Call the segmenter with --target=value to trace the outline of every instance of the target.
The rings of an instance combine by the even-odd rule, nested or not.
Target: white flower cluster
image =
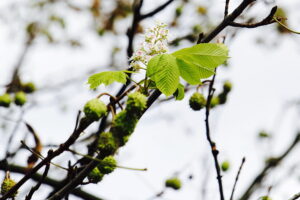
[[[130,67],[132,67],[136,70],[137,70],[146,66],[151,58],[157,55],[162,54],[168,52],[167,42],[168,38],[169,31],[166,28],[167,25],[163,23],[157,23],[155,27],[148,29],[147,30],[145,34],[145,38],[144,42],[142,42],[138,50],[134,52],[133,56],[130,58],[131,62]]]

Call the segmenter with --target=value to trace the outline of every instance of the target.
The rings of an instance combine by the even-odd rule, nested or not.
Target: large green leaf
[[[203,78],[207,78],[213,74],[214,74],[214,69],[218,66],[222,64],[227,60],[228,56],[228,51],[227,47],[223,44],[219,44],[203,43],[204,44],[199,44],[189,48],[185,48],[177,51],[172,54],[174,56],[179,60],[178,65],[180,69],[181,76],[188,82],[191,84],[197,84],[196,81]],[[198,69],[198,75],[194,74],[189,76],[188,75],[192,71],[195,73],[197,67]]]
[[[167,96],[172,95],[176,90],[178,86],[179,82],[179,78],[180,74],[179,71],[175,57],[169,54],[163,54],[153,57],[149,62],[147,68],[147,76],[151,78],[156,84],[157,88],[164,94]]]
[[[201,83],[200,78],[200,71],[198,66],[187,63],[184,61],[180,59],[177,59],[177,63],[180,73],[181,77],[190,84],[192,85],[196,85]]]
[[[107,72],[103,72],[95,74],[89,77],[88,82],[89,85],[90,83],[90,88],[93,89],[97,88],[100,84],[109,85],[113,83],[113,82],[117,82],[125,84],[126,82],[127,76],[125,72],[121,71],[105,71]]]

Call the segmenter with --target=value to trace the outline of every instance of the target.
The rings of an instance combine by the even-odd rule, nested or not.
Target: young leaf
[[[149,61],[147,68],[147,76],[156,83],[157,88],[164,94],[167,96],[172,95],[176,90],[178,86],[179,82],[179,78],[180,74],[179,71],[175,57],[169,54],[162,54],[154,57]]]
[[[177,51],[172,54],[174,56],[179,60],[178,64],[180,69],[181,75],[187,82],[195,82],[190,84],[196,84],[196,79],[198,79],[206,78],[210,76],[214,73],[214,69],[218,66],[222,64],[227,60],[228,56],[228,51],[227,47],[223,44],[219,44],[203,43],[204,44],[199,44],[189,48],[185,48]],[[197,78],[197,74],[191,77],[187,76],[189,75],[191,70],[195,71],[196,68],[198,68],[198,78]],[[188,69],[193,67],[194,69]]]
[[[182,100],[184,97],[185,96],[184,85],[183,85],[179,83],[178,87],[174,94],[173,95],[175,96],[176,100]]]
[[[189,64],[180,59],[175,59],[177,60],[177,64],[180,72],[180,76],[186,81],[190,84],[192,85],[196,85],[201,83],[200,78],[201,77],[199,67],[197,65]]]
[[[105,71],[107,72],[103,72],[95,74],[89,77],[88,82],[89,85],[90,83],[90,88],[93,89],[97,88],[100,84],[109,85],[113,83],[113,82],[117,82],[125,84],[127,76],[125,72],[121,71]]]

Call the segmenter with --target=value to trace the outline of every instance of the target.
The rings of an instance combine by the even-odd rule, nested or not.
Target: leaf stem
[[[275,17],[272,18],[280,25],[289,31],[296,34],[300,34],[300,32],[295,31],[291,29],[287,26],[281,22],[279,21],[281,20],[279,20]]]

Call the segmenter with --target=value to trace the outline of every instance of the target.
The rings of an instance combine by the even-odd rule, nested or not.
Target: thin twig
[[[296,200],[300,198],[300,193],[295,194],[292,198],[288,199],[290,200]]]
[[[19,89],[21,82],[19,75],[20,68],[21,68],[25,59],[28,54],[29,50],[33,43],[34,39],[34,37],[28,37],[26,43],[25,41],[25,46],[23,50],[20,55],[19,59],[18,59],[16,64],[14,68],[13,74],[10,82],[7,86],[7,91],[8,93],[17,91]]]
[[[232,22],[228,25],[235,27],[246,28],[256,28],[262,26],[268,25],[276,22],[277,21],[272,18],[274,18],[274,14],[275,14],[277,10],[277,6],[274,6],[271,10],[268,16],[261,21],[256,23],[244,23],[246,24],[240,23]]]
[[[216,70],[215,68],[215,73],[213,76],[212,80],[209,85],[207,100],[206,107],[205,118],[206,136],[211,148],[212,155],[214,160],[215,167],[217,175],[218,187],[219,187],[220,199],[222,200],[226,199],[224,197],[224,193],[223,188],[222,179],[219,161],[218,162],[218,157],[219,151],[217,150],[216,143],[211,140],[210,127],[209,120],[210,112],[210,108],[211,100],[213,96],[214,92],[214,88],[213,87],[216,75]]]
[[[240,16],[243,11],[252,3],[256,1],[257,0],[244,0],[231,14],[224,18],[224,20],[214,29],[206,36],[205,36],[201,42],[204,43],[206,43],[210,41],[214,38],[224,29],[239,16]]]
[[[103,93],[99,94],[96,98],[100,98],[104,95],[106,95],[113,99],[119,106],[123,111],[123,106],[121,104],[119,100],[116,100],[118,99],[114,96],[108,93]]]
[[[4,200],[6,199],[19,189],[22,185],[30,179],[31,179],[32,175],[34,174],[41,168],[46,164],[50,162],[52,159],[56,157],[62,153],[74,143],[78,138],[84,129],[85,130],[92,122],[85,118],[83,118],[80,123],[79,126],[71,135],[66,141],[66,142],[60,145],[58,149],[53,152],[53,154],[49,155],[46,157],[35,166],[35,167],[28,171],[28,173],[18,182],[5,194],[0,198],[0,200]]]
[[[41,152],[38,152],[33,149],[32,150],[29,146],[28,147],[24,141],[21,141],[21,143],[25,148],[26,149],[32,153],[32,155],[33,155],[37,158],[42,159],[40,160],[44,160],[45,158],[44,156],[39,153]],[[61,166],[52,162],[49,163],[61,169],[68,171],[68,169]],[[49,157],[49,154],[48,155]]]
[[[5,158],[9,158],[12,154],[9,150],[12,145],[11,144],[13,140],[14,137],[16,137],[16,134],[19,128],[23,121],[23,117],[25,113],[25,110],[22,110],[16,123],[11,133],[10,132],[10,136],[7,143],[6,152]]]
[[[246,190],[242,195],[240,199],[241,200],[248,200],[255,190],[255,189],[261,185],[264,178],[268,175],[270,170],[278,166],[284,158],[286,158],[290,153],[297,145],[300,141],[300,133],[298,133],[291,144],[288,147],[281,156],[273,158],[272,158],[267,162],[265,166],[261,171],[255,178],[251,183]]]
[[[146,14],[141,15],[141,20],[145,19],[146,18],[154,16],[156,14],[164,9],[175,0],[169,0],[163,4],[152,11]]]
[[[37,186],[32,187],[25,200],[31,200],[33,195],[39,188],[44,180],[47,176],[48,172],[50,168],[50,164],[48,164],[50,163],[46,164],[44,172],[41,178],[36,185]]]
[[[228,15],[229,6],[230,0],[226,0],[225,5],[224,18]]]
[[[245,160],[245,156],[242,160],[242,161],[237,174],[235,180],[232,190],[230,198],[230,200],[233,200],[233,198],[236,186],[237,183],[242,169],[246,159]]]
[[[0,170],[4,170],[4,171],[8,170],[13,173],[16,173],[25,175],[28,171],[29,170],[25,167],[17,166],[19,165],[7,164],[4,159],[3,161],[0,161]],[[77,188],[69,192],[72,194],[83,199],[96,200],[102,200],[102,198],[97,197],[80,189]],[[42,183],[54,188],[58,188],[65,184],[63,181],[58,181],[54,179],[47,177],[42,181]],[[31,178],[32,180],[39,181],[42,179],[42,175],[38,173],[36,173],[31,176]]]

